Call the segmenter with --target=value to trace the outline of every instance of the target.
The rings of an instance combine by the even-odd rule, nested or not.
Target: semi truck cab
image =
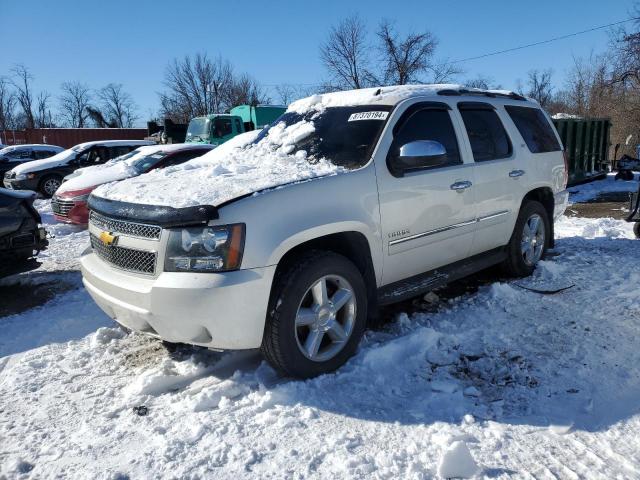
[[[189,124],[186,135],[185,143],[203,143],[215,145],[219,145],[242,133],[263,127],[270,124],[286,111],[286,107],[265,105],[252,106],[248,105],[241,105],[230,110],[230,114],[211,114],[193,118]]]

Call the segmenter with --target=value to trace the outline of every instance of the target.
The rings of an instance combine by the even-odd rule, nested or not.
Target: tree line
[[[54,98],[46,89],[36,93],[33,84],[34,76],[25,65],[19,64],[12,68],[9,75],[0,76],[0,130],[9,129],[42,128],[61,126],[68,127],[131,128],[138,118],[137,107],[131,95],[125,91],[123,85],[118,83],[110,83],[99,89],[92,89],[87,85],[79,81],[65,82],[60,86],[60,94]]]

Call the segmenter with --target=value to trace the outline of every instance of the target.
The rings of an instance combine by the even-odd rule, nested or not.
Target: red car
[[[100,185],[144,174],[152,170],[180,164],[201,156],[213,149],[215,145],[203,144],[173,144],[171,145],[162,145],[144,146],[105,164],[78,170],[73,174],[68,176],[54,195],[51,203],[54,216],[58,221],[75,224],[87,224],[89,214],[87,206],[87,201],[91,192]]]

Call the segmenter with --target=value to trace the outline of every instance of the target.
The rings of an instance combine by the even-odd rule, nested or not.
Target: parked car
[[[294,103],[270,128],[263,129],[248,146],[220,153],[218,149],[169,173],[156,172],[97,188],[89,199],[91,250],[81,257],[82,278],[89,293],[107,314],[129,328],[168,340],[220,349],[260,348],[268,361],[279,371],[295,377],[309,377],[335,370],[354,354],[368,322],[379,306],[416,296],[497,263],[514,276],[530,275],[554,240],[554,220],[563,213],[567,204],[567,167],[557,132],[539,104],[514,93],[435,85],[388,87],[314,96]]]
[[[45,231],[41,224],[41,217],[32,205],[36,194],[32,192],[17,192],[0,188],[0,277],[17,270],[27,260],[46,248],[48,244]]]
[[[229,114],[212,114],[191,119],[187,129],[185,143],[209,143],[217,146],[224,143],[238,135],[265,127],[271,123],[286,111],[286,107],[266,105],[251,106],[247,105],[241,105],[231,109]]]
[[[140,175],[155,169],[160,169],[181,164],[202,155],[216,147],[206,144],[173,144],[171,145],[158,145],[141,147],[127,155],[103,165],[86,168],[78,171],[79,175],[72,174],[67,181],[63,182],[52,198],[52,209],[57,220],[68,223],[79,224],[87,224],[89,214],[87,206],[87,200],[91,192],[100,185],[109,182],[117,181]]]
[[[2,148],[0,151],[0,176],[4,177],[5,173],[18,165],[35,160],[46,159],[61,152],[65,149],[58,146],[42,144],[26,144]]]
[[[9,189],[18,190],[31,190],[38,191],[46,197],[51,197],[61,184],[63,178],[78,168],[101,164],[141,146],[154,144],[153,142],[138,140],[108,140],[82,143],[44,160],[38,160],[19,165],[4,174],[4,186]]]

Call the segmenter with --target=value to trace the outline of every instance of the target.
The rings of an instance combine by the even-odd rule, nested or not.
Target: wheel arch
[[[548,247],[552,248],[555,244],[554,225],[554,209],[555,203],[553,191],[550,187],[539,187],[529,191],[524,197],[520,205],[520,209],[527,201],[532,200],[537,201],[543,205],[548,216],[550,229],[550,233],[548,241]]]
[[[353,262],[362,275],[367,289],[367,297],[369,320],[375,317],[377,310],[377,285],[376,276],[370,244],[367,238],[361,231],[341,231],[320,236],[300,243],[287,250],[278,261],[271,292],[277,283],[277,277],[285,272],[302,256],[311,251],[329,251],[343,256]]]

